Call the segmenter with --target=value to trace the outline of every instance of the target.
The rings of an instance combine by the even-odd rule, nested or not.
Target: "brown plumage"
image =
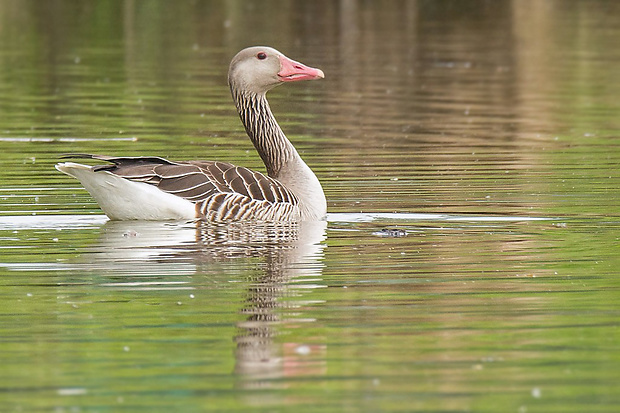
[[[114,157],[102,155],[82,154],[63,155],[62,158],[85,158],[110,162],[110,164],[93,166],[92,171],[97,172],[105,171],[132,181],[150,184],[162,191],[185,199],[195,204],[197,217],[215,221],[252,219],[265,220],[277,220],[278,216],[287,215],[292,220],[300,220],[299,201],[293,193],[276,180],[261,173],[225,162],[213,161],[187,161],[175,162],[156,157]]]
[[[313,69],[291,60],[275,50],[267,47],[255,47],[242,50],[231,62],[229,77],[231,92],[242,122],[250,138],[266,166],[267,175],[228,163],[216,161],[171,161],[157,157],[118,157],[84,154],[67,155],[63,157],[92,159],[110,162],[103,165],[87,166],[70,162],[58,164],[57,169],[78,179],[93,196],[110,219],[179,219],[198,218],[215,221],[240,220],[296,221],[322,219],[326,211],[326,202],[319,182],[281,130],[272,114],[265,96],[266,92],[282,82],[320,78],[324,75],[319,69]]]

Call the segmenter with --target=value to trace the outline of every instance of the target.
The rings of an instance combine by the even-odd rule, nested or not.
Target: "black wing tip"
[[[153,163],[158,164],[163,164],[174,165],[175,163],[160,157],[145,156],[127,157],[118,157],[103,155],[80,153],[68,153],[64,154],[60,154],[59,159],[91,159],[109,162],[116,165],[129,164],[149,164]]]
[[[105,158],[105,156],[83,153],[64,153],[58,155],[59,159],[100,159]]]

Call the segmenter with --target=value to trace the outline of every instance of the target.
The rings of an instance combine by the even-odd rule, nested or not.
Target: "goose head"
[[[285,82],[317,79],[324,78],[322,70],[306,66],[287,57],[275,49],[263,46],[256,46],[247,48],[239,52],[232,60],[229,68],[228,79],[229,84],[232,89],[245,91],[257,94],[264,94],[274,87]]]

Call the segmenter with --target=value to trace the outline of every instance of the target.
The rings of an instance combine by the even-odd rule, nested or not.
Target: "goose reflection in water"
[[[109,221],[104,225],[95,261],[90,264],[115,274],[131,276],[126,280],[103,284],[122,289],[194,289],[191,281],[165,281],[160,278],[166,275],[196,275],[209,266],[243,258],[258,258],[252,278],[247,280],[249,285],[244,306],[240,312],[248,317],[237,324],[238,332],[234,339],[236,346],[234,371],[241,377],[240,386],[251,387],[273,386],[275,382],[264,380],[278,377],[317,374],[325,370],[325,347],[294,343],[275,344],[281,324],[289,324],[285,317],[309,301],[298,300],[299,296],[320,285],[326,225],[326,221],[241,223],[216,224],[210,223],[177,223],[126,221]],[[311,320],[297,316],[289,321],[297,326]]]

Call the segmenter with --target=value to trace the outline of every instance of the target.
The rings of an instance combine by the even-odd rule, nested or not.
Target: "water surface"
[[[620,9],[615,1],[411,1],[376,3],[351,0],[307,2],[131,1],[87,2],[14,0],[0,3],[0,319],[0,406],[2,411],[300,411],[354,412],[407,411],[612,412],[620,409],[620,338],[618,333],[620,192],[620,97],[619,63]],[[301,224],[230,224],[109,222],[77,182],[53,170],[59,154],[70,152],[163,156],[172,159],[220,159],[263,170],[238,120],[226,84],[227,63],[240,48],[265,43],[327,73],[324,80],[283,86],[269,93],[271,105],[285,131],[323,183],[330,207],[327,221]]]

